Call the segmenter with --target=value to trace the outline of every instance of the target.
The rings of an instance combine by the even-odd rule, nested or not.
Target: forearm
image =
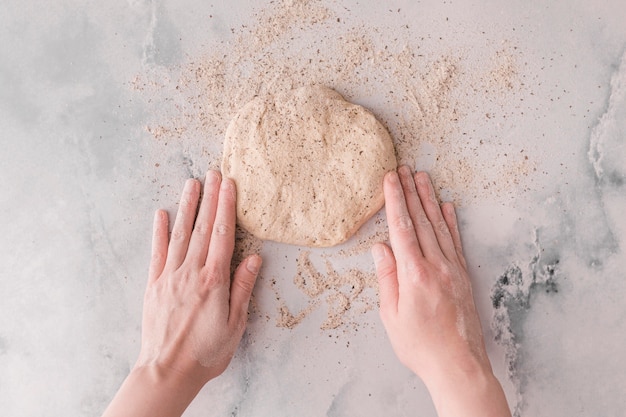
[[[191,383],[175,373],[165,371],[161,368],[150,366],[134,368],[125,380],[109,406],[104,413],[102,417],[122,417],[126,416],[139,417],[147,416],[154,417],[166,417],[181,416],[184,411],[195,397],[202,387],[200,384]]]
[[[511,415],[505,395],[500,383],[490,370],[477,370],[471,373],[461,372],[453,372],[439,378],[426,382],[439,417],[510,417]]]

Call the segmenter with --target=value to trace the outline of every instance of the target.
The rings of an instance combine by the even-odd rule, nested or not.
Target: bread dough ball
[[[382,185],[385,173],[395,169],[397,165],[392,139],[380,122],[365,108],[345,101],[339,93],[322,86],[308,86],[264,98],[256,98],[244,106],[235,116],[226,131],[222,169],[223,175],[233,179],[237,187],[237,217],[239,224],[258,238],[298,245],[317,247],[333,246],[346,240],[384,204]]]

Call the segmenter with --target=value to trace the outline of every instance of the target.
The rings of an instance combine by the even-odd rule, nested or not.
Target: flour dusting
[[[155,150],[151,157],[156,167],[168,164],[168,153],[173,145],[182,149],[187,158],[189,171],[219,167],[225,130],[234,114],[254,97],[276,94],[306,85],[321,84],[336,90],[347,99],[370,109],[389,131],[394,141],[398,162],[429,171],[439,196],[459,204],[483,199],[512,200],[528,189],[536,170],[532,151],[501,140],[476,135],[472,123],[497,125],[508,118],[499,103],[523,91],[525,74],[519,63],[520,52],[512,41],[486,50],[489,57],[477,67],[467,63],[468,50],[443,51],[438,42],[408,25],[389,27],[345,24],[351,12],[317,0],[275,0],[256,12],[247,24],[232,29],[230,39],[217,40],[202,54],[188,57],[182,64],[166,68],[152,68],[136,76],[129,84],[146,102],[154,103],[154,114],[145,131],[154,138]],[[293,283],[310,301],[299,311],[291,311],[282,300],[281,285],[271,285],[277,295],[276,322],[279,327],[293,328],[319,308],[326,307],[328,318],[319,326],[324,329],[335,329],[355,321],[356,316],[372,309],[376,304],[376,281],[372,271],[356,268],[340,274],[332,268],[332,258],[347,259],[368,251],[374,243],[387,240],[386,221],[378,215],[352,239],[327,258],[325,268],[315,268],[308,263],[308,253],[293,261],[298,271]],[[239,231],[234,264],[248,253],[261,251],[264,244]],[[486,153],[492,156],[487,166],[479,156]],[[491,109],[486,111],[477,103],[488,103]]]

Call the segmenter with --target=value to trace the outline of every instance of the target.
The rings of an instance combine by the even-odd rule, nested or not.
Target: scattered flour
[[[297,271],[293,281],[297,288],[309,297],[309,302],[304,309],[295,314],[291,313],[285,303],[281,301],[277,323],[279,327],[294,328],[309,314],[325,301],[327,308],[327,318],[319,327],[324,330],[335,329],[342,325],[351,322],[355,325],[354,314],[362,314],[378,306],[377,286],[375,273],[365,272],[356,268],[340,273],[336,271],[329,259],[325,259],[325,273],[321,272],[312,264],[309,251],[302,251],[297,260]],[[361,306],[355,311],[350,310],[354,304]]]
[[[153,103],[154,117],[145,129],[155,140],[155,181],[158,181],[158,167],[168,165],[167,156],[160,157],[158,150],[180,143],[190,157],[213,169],[219,166],[224,135],[229,122],[241,107],[255,97],[287,91],[304,85],[319,84],[333,88],[349,100],[368,107],[388,129],[394,141],[398,162],[430,171],[440,196],[455,200],[457,204],[483,198],[513,199],[526,189],[535,169],[532,153],[505,141],[480,137],[464,122],[472,115],[472,123],[497,124],[508,117],[499,105],[524,89],[524,73],[518,65],[520,52],[510,43],[498,46],[480,68],[471,68],[464,59],[468,51],[444,52],[428,35],[418,36],[406,25],[386,29],[374,26],[348,26],[338,10],[332,10],[318,0],[275,0],[254,15],[249,24],[233,30],[232,40],[217,42],[202,56],[189,57],[185,63],[165,69],[152,67],[128,83],[147,103]],[[282,300],[280,286],[273,283],[278,305],[277,326],[294,328],[314,310],[323,305],[327,306],[327,319],[320,326],[325,329],[338,328],[376,305],[377,297],[367,295],[377,286],[373,274],[360,269],[337,274],[328,258],[325,272],[311,266],[307,253],[303,253],[297,261],[298,272],[293,282],[310,300],[306,307],[293,314]],[[387,240],[386,221],[378,215],[368,235],[361,232],[336,254],[339,258],[348,258],[368,251],[373,243]],[[239,230],[234,265],[247,254],[262,250],[262,243]],[[479,156],[486,153],[493,156],[487,163]],[[488,103],[494,110],[485,111],[480,103]],[[371,103],[369,97],[376,97],[379,101]]]

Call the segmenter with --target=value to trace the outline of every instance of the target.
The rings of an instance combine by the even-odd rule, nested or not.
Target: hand
[[[480,322],[474,303],[453,205],[448,203],[439,206],[430,179],[426,173],[412,174],[408,167],[403,166],[396,172],[388,173],[384,180],[384,190],[392,251],[385,244],[377,244],[372,249],[379,281],[381,317],[393,347],[400,361],[422,378],[429,389],[440,415],[510,415],[500,385],[494,377],[484,344]],[[499,406],[493,414],[486,413],[487,408],[476,408],[477,414],[472,414],[472,408],[465,400],[479,400],[480,394],[466,390],[483,389],[496,396],[488,399]],[[498,398],[504,399],[504,407],[498,402]],[[460,395],[456,408],[453,400]]]
[[[261,261],[260,256],[254,255],[244,260],[235,272],[232,284],[230,278],[230,265],[234,247],[236,190],[233,181],[229,179],[220,180],[220,174],[214,171],[208,171],[203,196],[196,219],[196,211],[200,195],[200,182],[192,179],[186,182],[170,240],[168,237],[168,220],[166,212],[158,211],[155,216],[152,253],[148,283],[145,295],[142,329],[142,347],[136,366],[157,366],[177,372],[204,383],[222,373],[229,363],[243,334],[247,320],[247,308]]]
[[[422,378],[427,378],[439,368],[452,364],[484,366],[489,369],[480,323],[475,309],[453,205],[446,203],[440,209],[427,173],[416,173],[414,179],[408,167],[404,166],[399,169],[399,176],[394,172],[385,176],[384,189],[392,252],[385,244],[376,245],[373,250],[380,287],[381,316],[394,348],[400,360]]]
[[[232,179],[221,179],[218,172],[209,171],[206,176],[202,200],[196,217],[201,187],[199,181],[192,179],[186,181],[170,240],[168,236],[168,214],[159,210],[155,216],[149,277],[144,299],[141,349],[138,361],[106,412],[105,416],[169,416],[180,415],[206,382],[222,373],[228,365],[245,330],[249,300],[262,260],[257,254],[244,259],[235,272],[231,283],[230,265],[235,243],[236,191]]]

